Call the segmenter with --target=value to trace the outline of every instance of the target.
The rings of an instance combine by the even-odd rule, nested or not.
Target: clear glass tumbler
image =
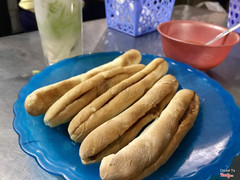
[[[43,52],[48,64],[53,64],[61,60],[72,57],[82,54],[82,0],[34,0],[34,6],[38,27],[41,39],[42,46]]]

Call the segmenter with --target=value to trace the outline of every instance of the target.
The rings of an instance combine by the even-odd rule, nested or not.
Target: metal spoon
[[[216,41],[217,40],[228,34],[236,29],[240,27],[240,23],[237,24],[229,29],[221,33],[211,40],[209,42],[205,43],[205,45],[209,45]]]

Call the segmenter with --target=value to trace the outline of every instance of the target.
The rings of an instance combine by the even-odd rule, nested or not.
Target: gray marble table
[[[10,36],[0,38],[0,107],[1,111],[0,120],[0,180],[21,179],[34,179],[38,180],[55,179],[62,179],[62,177],[58,177],[50,174],[41,169],[34,159],[23,152],[18,145],[18,137],[12,127],[12,121],[14,117],[12,110],[13,105],[17,98],[19,90],[26,84],[32,75],[32,70],[42,70],[45,66],[43,55],[41,47],[39,34],[37,30],[34,32],[26,33]],[[149,53],[164,56],[161,46],[161,39],[159,34],[155,32],[136,38],[127,35],[111,29],[107,29],[106,20],[104,19],[93,21],[91,21],[84,23],[84,43],[83,52],[85,53],[107,51],[124,51],[133,48],[139,49],[143,53]],[[223,63],[217,67],[206,72],[208,75],[220,83],[234,98],[237,105],[240,106],[240,58],[239,54],[240,46],[238,43],[232,50]],[[240,178],[240,156],[234,158],[230,167],[231,168],[236,170],[234,176]],[[172,18],[178,18],[183,11],[176,11]],[[220,179],[219,175],[211,178],[214,179]],[[223,23],[222,18],[215,23]],[[189,12],[191,9],[186,8],[185,11]],[[212,14],[213,19],[217,19]]]

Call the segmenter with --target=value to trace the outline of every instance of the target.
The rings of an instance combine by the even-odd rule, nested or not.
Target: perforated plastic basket
[[[240,0],[230,0],[229,6],[228,19],[228,27],[231,27],[239,23],[240,21]],[[240,28],[239,28],[234,31],[238,32],[240,35]]]
[[[158,24],[166,21],[170,20],[175,0],[105,0],[106,15],[108,27],[115,29],[133,36],[137,36],[151,32],[156,30]]]

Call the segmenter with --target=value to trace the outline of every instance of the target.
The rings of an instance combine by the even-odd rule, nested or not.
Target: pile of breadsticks
[[[126,52],[109,63],[102,65],[77,76],[38,89],[28,95],[25,101],[25,109],[30,115],[37,116],[45,113],[44,120],[45,124],[51,127],[55,127],[64,123],[69,123],[68,130],[71,139],[80,144],[80,149],[79,154],[83,164],[88,164],[101,161],[100,168],[100,175],[102,179],[142,179],[155,171],[169,159],[179,145],[184,137],[193,125],[199,110],[199,99],[197,95],[194,91],[186,89],[182,89],[178,91],[178,81],[172,74],[165,75],[168,70],[168,64],[163,58],[156,58],[146,66],[140,63],[142,57],[140,52],[132,49]]]

